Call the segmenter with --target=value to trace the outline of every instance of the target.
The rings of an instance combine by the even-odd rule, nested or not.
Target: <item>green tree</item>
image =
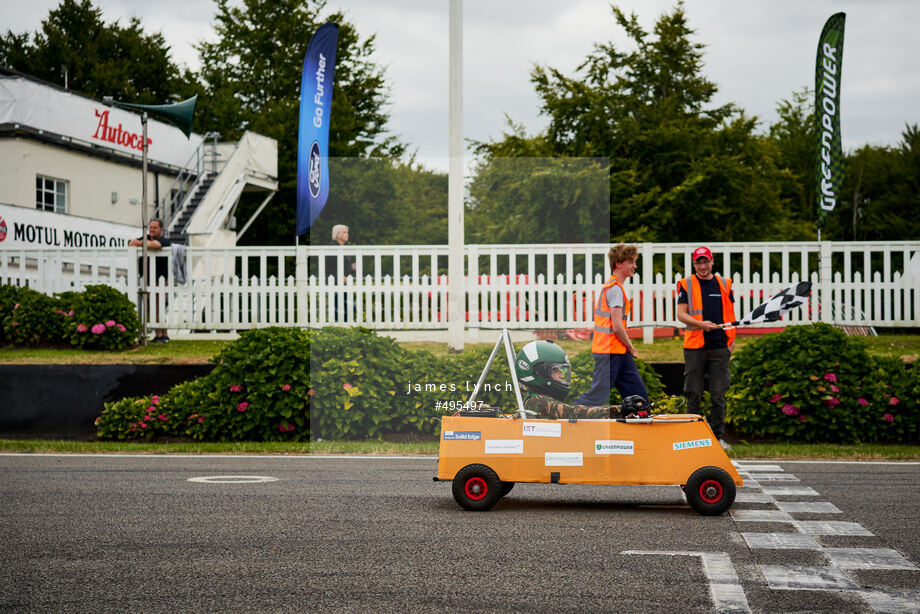
[[[671,241],[695,241],[746,240],[787,237],[783,222],[783,202],[779,188],[782,173],[776,162],[777,150],[765,138],[754,133],[757,123],[731,104],[716,106],[711,104],[718,87],[702,75],[702,45],[691,40],[694,31],[688,26],[682,3],[658,19],[651,33],[641,28],[636,15],[628,17],[617,7],[611,7],[617,23],[626,33],[634,48],[625,51],[611,42],[598,44],[572,77],[556,69],[539,66],[530,75],[550,123],[543,134],[529,138],[515,130],[498,142],[478,144],[478,152],[484,156],[533,155],[610,158],[610,232],[612,240]]]
[[[864,146],[847,157],[843,189],[836,209],[828,218],[828,237],[843,240],[915,240],[920,234],[920,225],[916,213],[920,205],[920,131],[916,124],[906,126],[900,143],[895,147]]]
[[[777,163],[785,172],[781,179],[780,193],[788,208],[789,214],[798,222],[803,229],[814,229],[817,217],[815,201],[814,178],[815,164],[814,91],[806,87],[801,90],[793,93],[791,98],[782,100],[776,106],[778,118],[769,128],[769,137],[778,151]]]
[[[155,104],[173,102],[191,93],[195,88],[194,78],[187,70],[183,73],[171,58],[170,49],[161,33],[146,34],[140,19],[132,17],[124,27],[116,21],[107,24],[102,17],[102,11],[89,0],[62,0],[58,7],[50,11],[39,32],[18,34],[8,31],[0,37],[0,64],[61,86],[67,85],[69,89],[99,99],[109,94],[117,99],[144,104]]]
[[[300,0],[244,0],[240,3],[218,0],[215,21],[216,41],[198,45],[202,65],[200,75],[207,88],[199,102],[202,111],[199,119],[204,129],[219,131],[224,139],[236,139],[247,129],[277,139],[279,149],[279,193],[243,240],[251,244],[289,244],[293,242],[296,195],[296,163],[300,93],[299,89],[303,58],[312,35],[322,23],[333,21],[340,25],[330,125],[330,157],[398,156],[406,149],[394,136],[386,134],[387,112],[387,92],[384,70],[372,61],[375,45],[374,35],[363,39],[341,13],[326,13],[325,2],[304,2]],[[365,220],[346,219],[344,211],[336,210],[336,218],[330,223],[367,224]],[[240,216],[245,219],[258,202],[241,203]],[[324,234],[319,242],[326,243]]]

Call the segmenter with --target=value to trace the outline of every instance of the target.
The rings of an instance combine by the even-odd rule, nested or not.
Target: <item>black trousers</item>
[[[699,413],[700,406],[705,380],[709,379],[707,389],[709,390],[712,407],[709,423],[716,437],[721,439],[724,433],[725,396],[730,383],[729,364],[731,353],[727,347],[718,349],[685,349],[684,393],[687,398],[687,413]]]

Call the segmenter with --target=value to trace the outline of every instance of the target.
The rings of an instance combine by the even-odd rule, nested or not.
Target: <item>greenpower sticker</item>
[[[700,440],[696,440],[673,443],[673,450],[677,451],[712,446],[712,439],[702,439]]]
[[[634,455],[634,441],[626,440],[595,440],[595,455]]]

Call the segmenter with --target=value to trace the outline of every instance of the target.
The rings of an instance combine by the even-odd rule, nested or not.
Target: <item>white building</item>
[[[243,192],[263,192],[262,207],[277,191],[277,141],[248,131],[236,143],[218,143],[217,136],[193,134],[188,138],[176,127],[152,118],[148,120],[148,204],[142,213],[142,126],[139,114],[104,105],[98,101],[11,70],[0,68],[0,249],[8,247],[92,247],[125,245],[127,239],[140,236],[143,221],[155,216],[163,219],[168,238],[194,246],[231,247],[252,220],[238,226],[235,213]]]

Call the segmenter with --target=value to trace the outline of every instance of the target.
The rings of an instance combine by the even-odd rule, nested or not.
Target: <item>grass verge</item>
[[[337,454],[348,455],[412,455],[437,456],[438,441],[402,443],[378,441],[330,441],[291,443],[269,442],[171,442],[167,443],[45,440],[18,440],[0,439],[0,453],[143,454],[241,454],[264,455],[310,454],[315,455]],[[728,455],[735,459],[913,461],[920,461],[920,445],[851,444],[735,443]]]

